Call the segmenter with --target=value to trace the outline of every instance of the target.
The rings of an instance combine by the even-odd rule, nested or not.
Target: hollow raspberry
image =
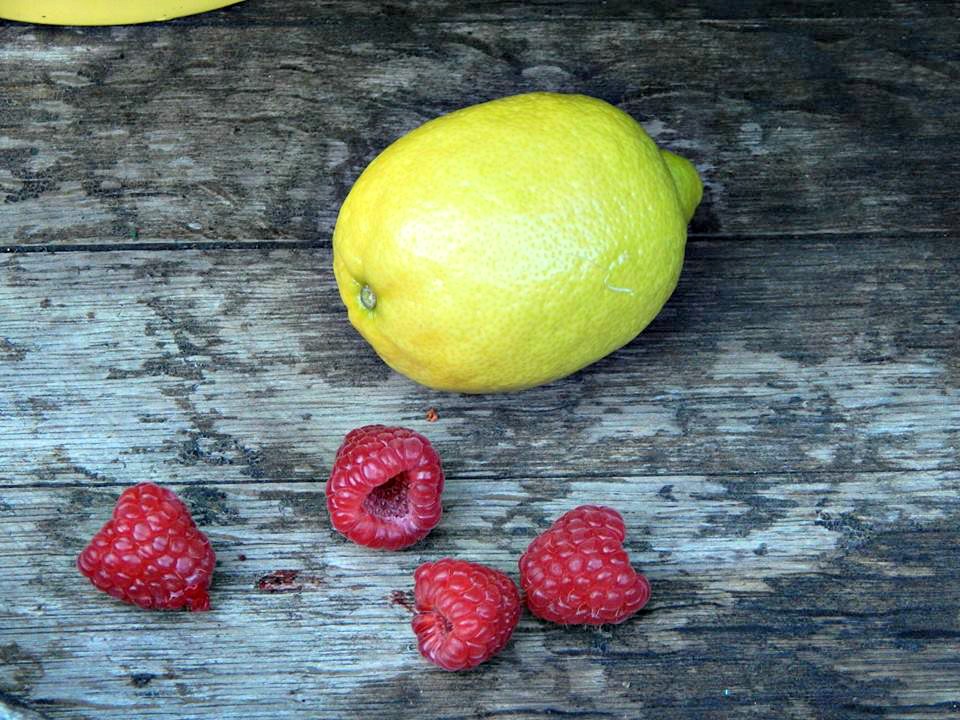
[[[650,598],[650,585],[646,578],[634,570],[622,545],[626,534],[622,516],[610,507],[584,505],[565,513],[546,531],[533,540],[519,560],[521,586],[526,596],[526,604],[532,613],[545,620],[563,624],[614,624],[622,622],[642,608]]]
[[[119,497],[112,515],[77,558],[78,569],[99,589],[123,601],[148,609],[172,609],[207,610],[211,607],[208,592],[216,556],[205,534],[197,528],[186,506],[172,491],[151,483],[143,483],[127,489]]]
[[[425,437],[409,429],[370,424],[348,433],[337,453],[326,489],[327,504],[333,527],[352,541],[369,547],[395,550],[410,546],[425,537],[439,522],[442,510],[440,498],[445,482],[439,456]]]
[[[514,582],[504,573],[480,564],[448,558],[422,564],[415,572],[415,605],[417,613],[412,620],[412,627],[418,639],[418,649],[427,660],[448,671],[469,669],[484,662],[502,650],[508,642],[518,622],[521,612],[520,595]]]

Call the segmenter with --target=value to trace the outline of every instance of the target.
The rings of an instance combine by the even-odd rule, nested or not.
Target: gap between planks
[[[515,480],[530,479],[543,480],[608,482],[612,479],[627,478],[634,480],[663,482],[669,484],[692,478],[706,478],[755,479],[760,477],[770,480],[785,480],[803,478],[827,478],[834,476],[841,478],[851,476],[895,476],[921,473],[946,476],[960,472],[960,466],[933,469],[920,467],[915,468],[838,470],[784,470],[775,472],[757,471],[737,471],[721,472],[709,471],[667,474],[621,474],[578,472],[565,474],[507,475],[495,473],[461,472],[447,479],[478,481],[510,479]],[[84,480],[11,484],[0,480],[0,491],[94,488],[123,488],[131,486],[129,482]],[[218,479],[214,485],[221,486],[273,485],[314,487],[327,481],[325,476],[310,480],[256,478]],[[162,483],[173,487],[212,484],[205,481],[196,482],[175,480]]]
[[[71,244],[0,244],[0,254],[14,254],[84,252],[118,252],[131,251],[162,252],[175,251],[325,249],[331,246],[331,239],[315,240],[269,240],[249,239],[220,241],[158,240],[119,243],[109,242],[95,242]],[[873,238],[909,240],[914,237],[950,237],[951,233],[939,228],[915,228],[896,230],[867,230],[855,233],[847,231],[820,230],[816,231],[795,231],[781,234],[773,233],[690,233],[687,237],[687,243],[761,241],[780,242],[795,241],[799,242],[820,238],[833,240],[846,238],[853,239]]]

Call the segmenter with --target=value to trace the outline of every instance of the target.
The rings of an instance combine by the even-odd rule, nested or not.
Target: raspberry
[[[412,620],[412,627],[418,639],[419,652],[429,661],[448,671],[468,669],[486,661],[506,646],[518,622],[521,612],[520,596],[515,583],[504,573],[476,563],[446,558],[423,564],[415,572],[415,605],[417,613]]]
[[[196,526],[186,506],[172,491],[152,483],[143,483],[127,489],[120,495],[111,517],[77,558],[78,569],[98,588],[123,601],[148,609],[171,609],[208,610],[210,606],[208,591],[215,562],[215,555],[207,538]]]
[[[563,624],[618,624],[634,614],[646,604],[650,596],[650,585],[646,578],[634,570],[622,545],[626,533],[622,516],[610,507],[584,505],[565,513],[546,531],[533,540],[519,560],[521,585],[530,611],[545,620]]]
[[[326,487],[327,504],[333,527],[352,541],[365,546],[395,550],[410,546],[425,537],[439,522],[442,510],[440,500],[444,482],[444,476],[439,457],[427,438],[409,429],[379,425],[369,425],[351,431],[345,438],[337,453],[331,475]]]

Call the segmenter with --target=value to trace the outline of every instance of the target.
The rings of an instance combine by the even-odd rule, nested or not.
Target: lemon
[[[687,224],[701,198],[702,184],[689,161],[659,149],[636,121],[608,103],[581,95],[530,93],[471,106],[427,122],[387,147],[361,174],[341,207],[333,236],[335,277],[352,324],[390,367],[431,388],[469,393],[512,391],[540,385],[579,370],[632,340],[656,316],[676,286],[683,260]]]
[[[223,7],[243,0],[125,0],[121,3],[116,0],[5,0],[0,0],[0,18],[32,23],[56,25],[114,25],[162,21]]]

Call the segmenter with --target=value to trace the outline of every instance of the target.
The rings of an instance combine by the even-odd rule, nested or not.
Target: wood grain
[[[692,241],[681,286],[655,324],[624,350],[569,379],[515,396],[472,397],[433,393],[389,372],[347,325],[329,271],[329,250],[15,253],[0,260],[4,322],[0,383],[13,390],[0,415],[1,572],[16,578],[0,625],[0,647],[7,649],[5,688],[62,717],[128,717],[132,707],[151,717],[344,717],[386,712],[405,717],[634,717],[647,711],[698,718],[707,710],[783,717],[944,716],[957,703],[957,569],[951,561],[960,510],[957,268],[960,258],[954,239],[925,238]],[[632,531],[628,548],[654,581],[655,599],[642,619],[611,630],[556,629],[527,617],[508,653],[480,673],[453,677],[429,670],[414,651],[405,611],[388,600],[422,560],[448,555],[474,558],[511,572],[528,540],[562,511],[583,502],[605,502],[623,509]],[[146,615],[97,596],[71,568],[72,558],[103,520],[121,487],[146,478],[170,484],[184,495],[220,553],[211,615]],[[344,431],[372,420],[408,424],[430,435],[441,450],[449,476],[444,523],[415,550],[385,559],[339,540],[326,521],[321,484]],[[263,593],[281,570],[298,570],[284,593]],[[195,639],[189,657],[168,649],[183,634]],[[38,549],[28,572],[20,567],[27,548]]]
[[[4,245],[46,245],[274,239],[326,244],[340,203],[362,168],[392,140],[433,116],[494,97],[532,90],[583,92],[612,101],[644,122],[659,142],[697,162],[708,189],[692,228],[699,235],[944,231],[960,222],[953,190],[960,185],[953,150],[960,139],[953,119],[960,110],[955,21],[933,17],[956,5],[930,3],[930,16],[907,3],[887,3],[881,17],[858,17],[882,4],[853,3],[836,18],[836,6],[814,2],[806,16],[770,18],[760,2],[725,11],[726,3],[672,5],[621,3],[545,6],[431,3],[410,11],[397,4],[250,3],[169,25],[76,29],[0,24],[0,224]]]
[[[0,304],[12,311],[3,324],[0,380],[6,387],[3,440],[21,451],[0,464],[0,479],[13,485],[59,482],[57,451],[87,470],[90,479],[150,476],[161,463],[173,478],[305,480],[323,476],[330,456],[348,428],[383,419],[426,427],[425,412],[435,406],[443,420],[429,427],[439,439],[458,442],[457,471],[479,479],[512,467],[559,480],[588,474],[739,473],[958,469],[957,338],[960,252],[954,239],[871,240],[691,242],[680,287],[654,324],[628,347],[565,381],[517,395],[471,397],[439,393],[422,388],[390,371],[349,326],[332,277],[329,250],[215,251],[84,253],[8,255],[0,260]]]
[[[167,614],[137,612],[92,591],[72,568],[74,555],[110,511],[117,487],[25,488],[3,490],[0,570],[17,581],[0,615],[0,682],[56,717],[113,718],[274,717],[548,717],[629,718],[657,712],[674,717],[701,717],[709,709],[732,716],[845,718],[888,714],[898,717],[945,717],[956,707],[958,574],[956,564],[939,561],[960,551],[955,526],[906,509],[897,523],[888,516],[891,490],[920,496],[949,481],[943,474],[890,474],[807,479],[776,478],[776,503],[787,511],[775,524],[742,535],[733,528],[713,533],[717,518],[735,518],[740,511],[725,497],[721,478],[673,478],[671,493],[660,493],[661,481],[643,477],[568,481],[564,498],[531,498],[526,477],[504,478],[481,485],[451,478],[444,524],[413,551],[390,556],[365,550],[337,538],[325,521],[320,483],[174,484],[202,519],[219,554],[212,612]],[[543,523],[534,517],[558,512],[577,501],[599,499],[630,508],[628,549],[654,582],[654,600],[637,620],[603,629],[561,628],[525,616],[509,649],[476,672],[452,676],[430,668],[416,654],[407,611],[390,600],[391,591],[411,589],[411,573],[419,562],[449,554],[471,557],[515,574],[515,559]],[[257,589],[261,578],[280,569],[298,570],[307,579],[298,592],[268,594]],[[859,507],[839,501],[832,488],[840,480],[849,492],[861,491]],[[28,569],[19,564],[26,546],[36,549]]]

